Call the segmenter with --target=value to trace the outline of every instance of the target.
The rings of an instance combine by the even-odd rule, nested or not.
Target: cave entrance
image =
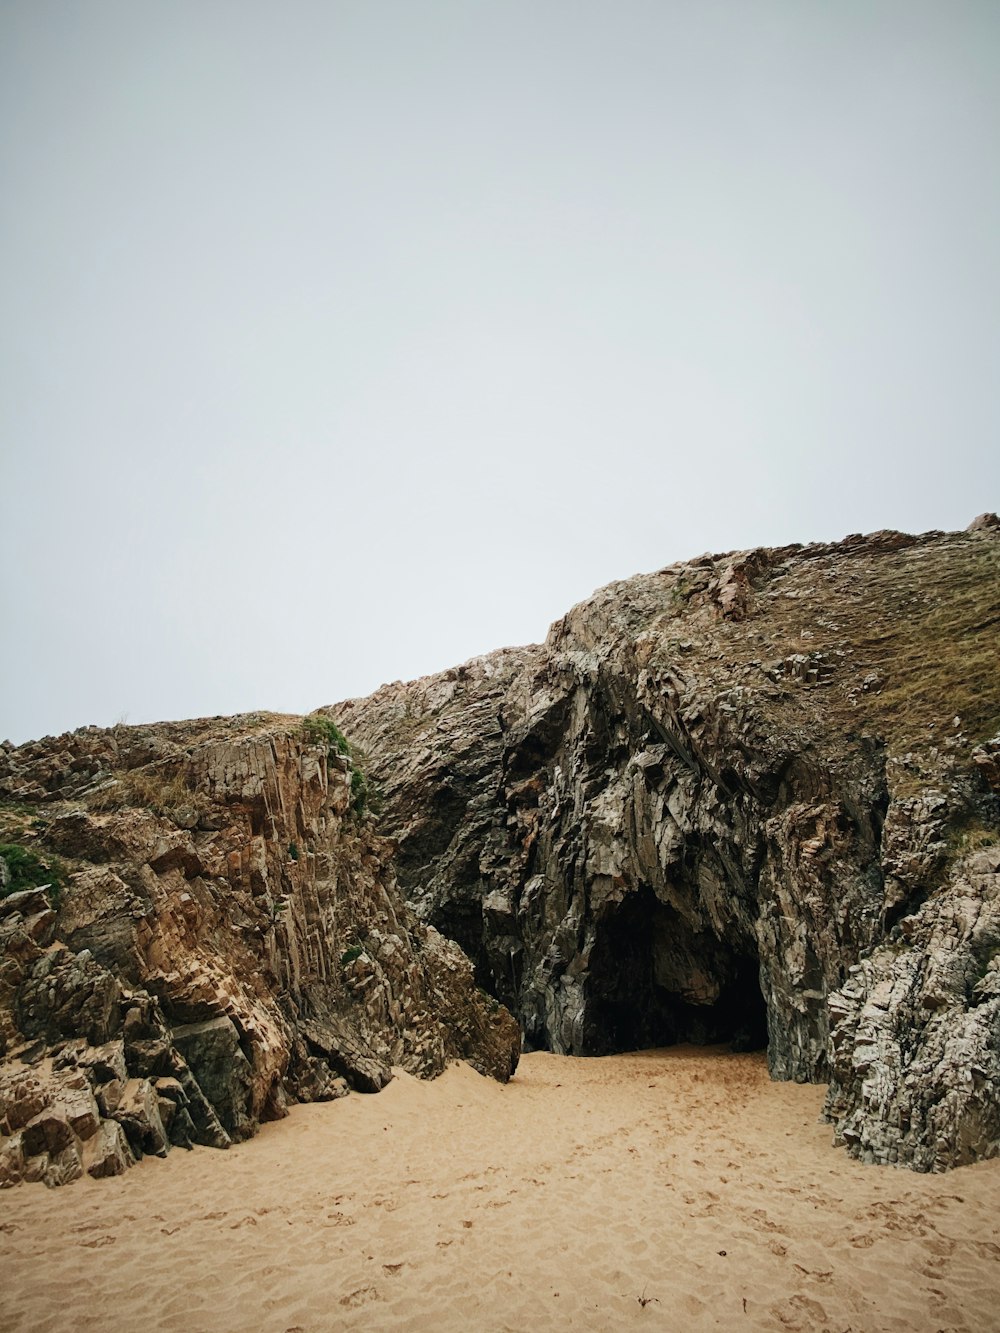
[[[767,1012],[759,981],[759,961],[754,943],[737,948],[708,932],[696,932],[675,910],[659,901],[651,889],[643,885],[600,922],[588,972],[583,1042],[583,1054],[603,1054],[683,1043],[704,1044],[730,1042],[734,1050],[747,1051],[767,1048]]]

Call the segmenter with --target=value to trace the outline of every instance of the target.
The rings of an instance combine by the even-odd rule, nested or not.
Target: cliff
[[[89,728],[0,753],[0,1059],[0,1186],[26,1179],[60,1185],[83,1174],[118,1174],[140,1155],[198,1143],[220,1147],[253,1134],[262,1120],[281,1117],[290,1101],[324,1099],[383,1087],[394,1065],[431,1077],[455,1056],[502,1080],[514,1072],[520,1047],[517,1025],[497,1002],[474,988],[470,965],[457,946],[414,917],[398,893],[389,843],[377,835],[365,811],[366,781],[344,738],[325,720],[253,716],[144,727]]]
[[[827,1110],[839,1141],[865,1160],[938,1170],[997,1153],[1000,1133],[1000,524],[987,514],[963,534],[879,532],[841,542],[708,556],[605,587],[554,625],[544,644],[480,657],[456,669],[326,709],[364,749],[385,796],[381,828],[396,840],[399,881],[420,917],[460,944],[475,964],[477,982],[519,1016],[528,1045],[585,1055],[677,1041],[731,1040],[741,1047],[765,1046],[774,1078],[830,1081]]]
[[[507,1079],[526,1045],[586,1055],[689,1040],[765,1048],[774,1078],[829,1081],[826,1111],[839,1141],[864,1160],[940,1170],[998,1153],[1000,1126],[1000,521],[987,514],[964,533],[877,533],[840,542],[704,557],[603,588],[553,626],[544,644],[492,653],[452,670],[295,718],[264,715],[76,732],[0,752],[0,1185],[117,1173],[143,1152],[244,1138],[290,1103],[381,1088],[395,1066],[432,1076],[453,1056]]]

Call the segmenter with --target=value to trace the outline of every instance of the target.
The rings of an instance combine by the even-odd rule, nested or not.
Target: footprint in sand
[[[365,1285],[340,1298],[339,1303],[347,1307],[359,1307],[365,1304],[382,1299],[376,1287],[372,1285]]]

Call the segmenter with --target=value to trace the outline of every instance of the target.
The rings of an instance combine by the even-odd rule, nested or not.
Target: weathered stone
[[[219,1149],[227,1149],[232,1144],[232,1139],[223,1127],[212,1105],[205,1096],[191,1071],[176,1052],[173,1066],[177,1079],[183,1090],[186,1100],[173,1121],[175,1132],[184,1142],[184,1147],[193,1143]]]
[[[232,1022],[224,1017],[173,1029],[173,1044],[185,1059],[201,1090],[211,1104],[230,1139],[239,1140],[251,1136],[257,1128],[251,1112],[251,1067],[240,1046],[239,1036]]]
[[[22,1143],[25,1156],[33,1156],[45,1152],[57,1154],[74,1143],[74,1133],[62,1106],[45,1108],[30,1120],[22,1129]]]
[[[69,1184],[82,1177],[84,1169],[78,1146],[75,1141],[56,1152],[50,1152],[47,1156],[47,1163],[41,1178],[46,1187],[53,1188]]]
[[[62,1098],[62,1106],[67,1120],[75,1135],[82,1140],[90,1138],[97,1130],[101,1116],[96,1100],[89,1089],[75,1089],[64,1087]]]
[[[121,1125],[116,1120],[103,1120],[97,1133],[88,1145],[88,1158],[87,1173],[95,1179],[121,1175],[132,1165],[134,1159],[128,1141]]]
[[[99,1085],[96,1090],[96,1100],[102,1116],[107,1117],[112,1117],[120,1104],[125,1085],[125,1080],[114,1078]]]
[[[585,1053],[682,1039],[766,1046],[776,1077],[834,1079],[829,1112],[862,1157],[935,1166],[990,1154],[1000,1057],[984,1036],[1000,986],[984,922],[1000,817],[996,773],[996,588],[1000,582],[1000,529],[987,520],[965,534],[881,532],[835,544],[708,556],[601,590],[554,625],[544,645],[498,653],[299,721],[265,715],[80,732],[2,751],[0,796],[45,801],[48,823],[24,829],[75,862],[53,927],[40,903],[0,919],[0,1051],[87,1068],[102,1110],[117,1109],[125,1077],[176,1077],[187,1102],[160,1093],[172,1139],[226,1144],[282,1109],[288,1098],[332,1096],[343,1080],[377,1088],[393,1065],[431,1076],[457,1055],[497,1078],[509,1077],[519,1056],[518,1013],[527,1044]],[[105,1042],[123,1033],[125,1068],[86,1064],[76,1041]],[[385,789],[379,836],[361,807],[370,776]],[[331,719],[367,754],[364,776]],[[23,1173],[42,1179],[48,1153],[28,1158]]]
[[[106,1043],[119,1029],[121,986],[117,979],[85,952],[74,955],[64,948],[58,948],[41,955],[17,990],[15,1012],[19,1028],[29,1038],[39,1037],[54,1041],[61,1037],[83,1035],[94,1045]]]
[[[847,1037],[856,1010],[843,981],[860,962],[873,985],[897,923],[954,882],[955,859],[966,841],[1000,836],[1000,808],[994,795],[992,742],[974,744],[1000,713],[1000,680],[995,671],[1000,545],[992,522],[968,534],[874,534],[837,544],[707,557],[602,589],[554,625],[544,645],[488,655],[452,670],[336,706],[329,714],[363,749],[384,796],[382,828],[397,841],[401,883],[417,912],[470,954],[477,982],[519,1016],[527,1044],[582,1054],[686,1040],[765,1045],[774,1077],[826,1080],[837,1063],[835,1116],[845,1139],[914,1166],[994,1152],[989,1088],[1000,1087],[1000,1052],[985,1045],[972,1011],[988,1012],[992,983],[946,946],[919,985],[920,1019],[910,1024],[903,990],[892,989],[884,1011],[901,1034],[898,1067],[923,1066],[940,1110],[921,1119],[918,1091],[881,1091],[892,1064],[884,1036]],[[885,1117],[910,1114],[914,1129],[890,1143],[880,1127]],[[938,1052],[939,1035],[958,1024],[964,1041]],[[932,941],[921,933],[911,945],[925,959]],[[859,1062],[841,1061],[845,1041]],[[845,1030],[831,1049],[831,1025]]]
[[[468,969],[441,969],[420,925],[398,897],[390,847],[354,809],[353,762],[319,730],[295,721],[253,717],[103,732],[97,728],[4,751],[0,785],[8,793],[42,787],[49,806],[45,843],[76,862],[57,914],[53,947],[44,955],[16,911],[0,922],[0,1040],[40,1059],[51,1049],[60,1069],[85,1071],[103,1116],[119,1115],[127,1079],[178,1078],[186,1100],[162,1108],[170,1141],[224,1146],[284,1112],[290,1097],[333,1097],[346,1090],[340,1069],[351,1063],[358,1086],[384,1083],[393,1061],[424,1076],[440,1072],[449,1057],[466,1054],[479,1067],[508,1077],[518,1032],[509,1015],[474,990]],[[298,1024],[331,1015],[346,1037],[327,1042],[329,1056],[308,1048]],[[358,939],[372,940],[372,955],[350,961]],[[48,939],[49,918],[30,926],[39,939]],[[41,898],[19,904],[41,911]]]
[[[21,1070],[16,1072],[5,1072],[0,1079],[0,1133],[15,1133],[51,1104],[52,1094],[31,1071]]]
[[[123,1083],[126,1078],[126,1066],[123,1041],[114,1041],[101,1046],[91,1046],[83,1049],[76,1057],[77,1066],[86,1070],[93,1084],[102,1084],[116,1080]]]
[[[313,1053],[318,1055],[356,1091],[371,1093],[379,1092],[393,1078],[389,1064],[371,1057],[363,1043],[354,1035],[343,1021],[331,1016],[303,1021],[301,1028]]]
[[[169,1149],[169,1141],[160,1117],[156,1095],[152,1085],[148,1079],[130,1079],[124,1087],[120,1101],[114,1111],[114,1118],[124,1129],[130,1147],[136,1158],[145,1153],[164,1157]]]
[[[48,895],[44,888],[31,888],[0,897],[0,919],[16,915],[26,919],[50,910]]]
[[[20,1132],[0,1141],[0,1189],[9,1188],[21,1182],[23,1178],[26,1163]]]

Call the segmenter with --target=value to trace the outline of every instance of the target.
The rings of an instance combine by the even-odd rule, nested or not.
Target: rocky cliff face
[[[912,536],[888,532],[821,545],[710,556],[606,587],[554,625],[544,645],[503,652],[327,710],[364,748],[385,795],[382,829],[396,838],[400,883],[422,918],[458,942],[474,961],[478,983],[518,1014],[528,1043],[561,1052],[596,1053],[688,1039],[765,1046],[774,1077],[830,1081],[828,1113],[848,1150],[868,1160],[939,1169],[998,1152],[1000,1138],[1000,526],[988,515],[965,533]]]
[[[254,716],[151,727],[91,728],[0,754],[0,1058],[0,1186],[29,1178],[57,1185],[83,1174],[117,1174],[144,1152],[165,1153],[171,1144],[224,1146],[253,1134],[261,1120],[283,1116],[287,1102],[381,1089],[395,1063],[419,1075],[434,1075],[453,1057],[464,1057],[482,1072],[506,1080],[516,1067],[520,1045],[517,1024],[495,1000],[475,989],[470,965],[458,947],[415,917],[398,893],[389,847],[363,815],[364,781],[336,730],[326,722]]]

